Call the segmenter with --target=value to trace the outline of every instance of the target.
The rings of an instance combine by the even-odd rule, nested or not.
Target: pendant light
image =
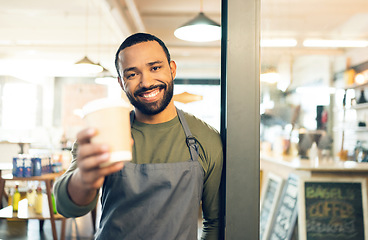
[[[173,97],[174,102],[175,101],[180,102],[185,104],[197,101],[199,101],[203,100],[203,96],[189,93],[187,92],[182,92],[184,93],[176,94]]]
[[[175,30],[174,35],[178,38],[186,41],[199,42],[207,42],[219,40],[221,39],[221,29],[220,25],[206,16],[203,12],[203,0],[201,0],[200,3],[201,4],[199,13],[196,17]]]
[[[85,57],[75,63],[80,71],[84,73],[99,73],[103,71],[103,67],[100,65],[96,64],[90,60],[86,55]]]
[[[80,60],[75,63],[75,64],[80,72],[88,74],[94,74],[99,73],[103,71],[103,67],[101,65],[97,64],[90,60],[87,56],[87,52],[88,32],[88,0],[86,0],[86,26],[85,35],[85,56]]]
[[[103,69],[103,71],[98,73],[95,79],[95,83],[105,85],[111,85],[118,84],[117,78],[113,77],[109,70],[105,68],[101,65],[100,65]]]

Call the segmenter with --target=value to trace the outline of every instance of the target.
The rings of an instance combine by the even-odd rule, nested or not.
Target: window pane
[[[2,99],[2,128],[9,129],[30,129],[36,126],[37,100],[37,90],[36,85],[23,83],[5,83]]]
[[[220,85],[175,85],[174,90],[174,95],[180,94],[185,92],[196,95],[192,97],[196,99],[200,97],[203,99],[187,103],[184,103],[176,101],[175,104],[178,108],[183,110],[194,115],[213,127],[219,131],[220,129],[220,94]]]

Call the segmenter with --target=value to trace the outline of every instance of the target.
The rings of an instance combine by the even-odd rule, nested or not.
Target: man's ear
[[[170,63],[170,67],[173,80],[174,78],[175,80],[176,74],[176,72],[177,66],[175,62],[176,61],[171,60]]]
[[[124,84],[123,83],[121,78],[119,77],[118,76],[118,81],[123,91],[125,92]]]

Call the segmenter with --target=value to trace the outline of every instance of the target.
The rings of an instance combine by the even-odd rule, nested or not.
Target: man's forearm
[[[69,181],[68,184],[68,193],[72,201],[76,204],[81,206],[85,206],[91,203],[95,198],[98,192],[98,190],[94,189],[86,189],[84,185],[80,178],[80,173],[78,169],[76,169]]]

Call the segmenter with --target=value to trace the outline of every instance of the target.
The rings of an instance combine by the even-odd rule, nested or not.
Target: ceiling
[[[123,40],[131,33],[142,31],[151,33],[162,39],[167,45],[178,66],[178,78],[220,78],[220,41],[208,43],[192,43],[177,39],[173,33],[176,28],[195,17],[201,7],[199,0],[86,0],[0,0],[0,75],[28,76],[35,75],[44,75],[57,76],[78,74],[72,71],[72,64],[86,55],[95,62],[99,62],[115,76],[114,61],[115,51]],[[261,0],[261,33],[262,39],[282,38],[295,38],[298,42],[297,46],[292,48],[261,48],[261,65],[276,65],[281,56],[290,56],[291,59],[301,55],[315,54],[342,55],[349,50],[342,48],[306,48],[300,45],[305,38],[346,39],[368,40],[368,0]],[[203,10],[206,15],[216,22],[221,23],[221,0],[203,0]],[[356,50],[360,52],[368,48]]]

